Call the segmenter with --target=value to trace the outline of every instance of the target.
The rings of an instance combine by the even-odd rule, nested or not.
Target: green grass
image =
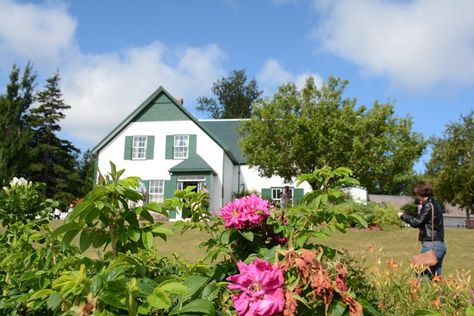
[[[418,230],[409,228],[378,232],[374,231],[350,230],[346,233],[335,233],[326,241],[320,243],[339,249],[345,249],[361,262],[369,266],[379,260],[385,261],[392,258],[397,262],[401,262],[404,264],[409,264],[411,256],[418,253],[420,249],[420,245],[417,239]],[[474,256],[474,252],[472,248],[474,244],[474,230],[456,229],[446,229],[445,236],[447,247],[447,253],[443,263],[443,273],[450,274],[456,271],[469,270],[473,268]],[[182,235],[178,232],[169,237],[168,241],[157,240],[157,246],[158,250],[161,255],[168,255],[174,252],[179,253],[186,261],[193,262],[205,256],[205,251],[198,247],[199,243],[207,239],[206,234],[198,231],[188,231]],[[173,225],[167,223],[168,228]]]
[[[418,230],[409,228],[380,232],[359,230],[349,230],[345,233],[335,233],[327,240],[320,243],[339,249],[345,249],[361,262],[366,265],[371,265],[379,259],[383,262],[391,258],[404,264],[409,264],[411,256],[419,252],[420,245],[417,239]],[[474,244],[474,230],[458,229],[445,229],[445,237],[447,248],[447,253],[443,263],[443,274],[449,274],[464,270],[471,270],[474,266],[474,252],[472,248]],[[194,262],[205,257],[205,250],[197,246],[209,238],[206,234],[197,230],[189,230],[183,234],[177,231],[165,241],[156,237],[156,244],[159,255],[166,256],[177,252],[186,262]],[[92,257],[96,256],[95,251],[91,247],[87,253]],[[51,224],[54,229],[59,226],[61,222],[55,221]],[[173,223],[164,223],[166,227],[172,228]]]

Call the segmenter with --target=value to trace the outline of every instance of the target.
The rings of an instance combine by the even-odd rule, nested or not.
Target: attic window
[[[189,135],[174,135],[174,147],[173,158],[176,159],[187,159],[188,157],[189,139]]]
[[[146,155],[147,137],[145,136],[133,136],[132,149],[132,159],[138,159],[136,160],[142,159],[146,159]]]

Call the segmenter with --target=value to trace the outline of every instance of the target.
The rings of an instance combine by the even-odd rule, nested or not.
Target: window
[[[271,194],[272,200],[276,201],[280,201],[281,199],[281,195],[282,189],[280,188],[272,188]]]
[[[155,202],[159,203],[164,201],[164,180],[150,180],[149,183],[149,202]]]
[[[146,159],[147,136],[133,136],[132,147],[132,159]]]
[[[174,135],[174,145],[173,158],[176,159],[187,159],[188,157],[189,136],[190,135]]]
[[[292,206],[293,204],[294,198],[293,200],[294,194],[294,188],[290,187],[289,186],[288,191],[286,194],[286,201],[283,197],[283,192],[286,188],[276,187],[275,188],[271,188],[271,199],[276,202],[275,203],[276,205],[287,206]]]

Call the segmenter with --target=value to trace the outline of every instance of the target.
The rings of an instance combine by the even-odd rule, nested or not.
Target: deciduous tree
[[[197,110],[203,112],[209,113],[211,117],[216,119],[245,118],[249,117],[251,113],[253,103],[260,98],[262,91],[258,90],[257,82],[253,79],[247,83],[247,78],[245,70],[235,70],[226,78],[222,78],[213,84],[212,91],[217,98],[201,97],[197,99],[198,105]]]
[[[461,116],[460,121],[448,124],[444,132],[444,137],[438,137],[432,138],[433,148],[431,158],[427,165],[427,174],[432,181],[436,195],[441,201],[459,205],[466,211],[466,215],[469,219],[469,211],[474,211],[474,110],[469,115]]]
[[[316,87],[313,78],[309,78],[301,91],[292,83],[281,86],[272,99],[262,100],[255,106],[249,120],[243,121],[241,130],[242,138],[241,145],[250,165],[256,167],[262,176],[278,175],[289,181],[298,174],[311,172],[326,165],[350,167],[361,184],[373,193],[400,193],[406,184],[414,175],[413,164],[421,156],[426,144],[421,134],[412,132],[412,119],[395,117],[393,104],[374,103],[370,110],[364,106],[358,106],[355,98],[343,98],[343,92],[348,82],[331,76],[321,87]]]

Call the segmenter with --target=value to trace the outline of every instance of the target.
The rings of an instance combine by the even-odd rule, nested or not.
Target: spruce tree
[[[31,109],[31,113],[29,117],[29,121],[34,134],[31,151],[32,155],[29,168],[30,175],[33,180],[42,182],[46,184],[44,194],[49,197],[59,200],[64,204],[68,204],[77,197],[80,181],[77,169],[76,158],[80,151],[69,141],[60,139],[57,134],[61,129],[59,121],[65,118],[64,111],[71,107],[64,102],[60,86],[60,76],[57,71],[51,78],[47,79],[47,83],[42,91],[38,92],[36,99],[38,103],[38,107]]]

